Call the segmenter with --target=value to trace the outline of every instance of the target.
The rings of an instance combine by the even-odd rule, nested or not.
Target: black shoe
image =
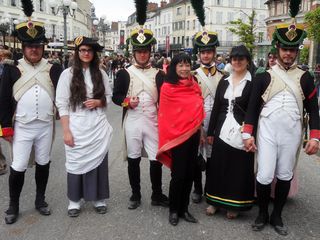
[[[95,211],[99,214],[106,214],[107,210],[107,207],[105,206],[97,206],[99,207],[95,207]]]
[[[155,206],[159,206],[168,207],[169,205],[169,200],[167,196],[163,194],[161,194],[160,197],[152,199],[151,204],[151,205]]]
[[[80,213],[80,209],[69,209],[68,212],[68,216],[73,218],[74,217],[78,217]]]
[[[269,221],[269,217],[268,214],[263,214],[259,213],[259,214],[255,221],[252,225],[252,230],[255,231],[261,231],[265,226],[266,225],[267,225]]]
[[[192,216],[189,212],[185,212],[181,215],[181,219],[182,217],[185,221],[193,223],[198,223],[198,220]]]
[[[199,194],[194,192],[194,194],[193,192],[191,198],[193,202],[194,203],[200,203],[202,200],[202,194]]]
[[[178,214],[175,212],[170,212],[169,215],[169,223],[174,226],[176,226],[178,224],[179,220]]]
[[[18,218],[19,213],[17,212],[13,212],[9,210],[10,208],[6,211],[5,222],[7,224],[12,224],[16,222]]]
[[[36,210],[42,215],[46,216],[51,215],[51,208],[50,210],[49,206],[43,206],[41,207],[36,207]]]
[[[281,216],[271,215],[270,219],[270,223],[274,228],[275,231],[279,234],[283,236],[284,236],[288,235],[288,231],[287,227],[283,224]]]
[[[141,201],[139,200],[130,200],[128,205],[128,209],[133,210],[139,207],[141,203]]]
[[[8,210],[6,210],[5,223],[8,224],[12,224],[16,222],[18,218],[19,212],[19,208],[14,208],[16,207],[9,206]]]

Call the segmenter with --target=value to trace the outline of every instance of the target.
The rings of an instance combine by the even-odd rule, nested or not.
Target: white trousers
[[[128,157],[131,158],[140,158],[143,146],[148,156],[148,160],[156,160],[156,156],[158,148],[158,124],[156,115],[154,119],[143,116],[139,118],[134,120],[128,116],[125,123],[125,129],[127,149]]]
[[[281,180],[287,181],[292,179],[293,175],[293,170],[296,163],[296,155],[301,142],[302,127],[300,120],[293,120],[286,111],[280,109],[270,114],[268,117],[260,117],[257,138],[257,162],[258,164],[257,181],[262,184],[266,185],[271,183],[275,177]]]
[[[27,124],[21,123],[16,121],[14,125],[14,134],[12,148],[13,146],[13,159],[11,167],[16,171],[22,172],[27,169],[31,151],[33,145],[34,146],[35,154],[35,162],[41,165],[46,165],[50,160],[50,156],[52,144],[53,130],[53,122],[46,122],[38,120],[35,120]]]

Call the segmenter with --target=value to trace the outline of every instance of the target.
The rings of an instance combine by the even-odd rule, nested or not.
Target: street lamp
[[[103,34],[103,47],[105,47],[105,35],[108,29],[109,29],[110,23],[106,18],[106,15],[102,15],[100,18],[100,20],[96,19],[93,22],[94,27],[95,25],[95,36],[93,36],[98,38],[99,35],[97,34],[97,30],[101,31]]]
[[[16,47],[16,33],[15,26],[21,22],[17,19],[14,19],[13,22],[13,29],[12,33],[14,42],[13,43],[13,48],[15,51]]]
[[[59,6],[57,0],[49,0],[49,5],[52,9],[52,13],[55,15],[56,15],[61,11],[63,15],[64,23],[64,56],[65,60],[67,55],[68,55],[67,36],[67,20],[66,20],[68,13],[71,17],[75,17],[75,10],[76,10],[78,6],[76,2],[69,0],[63,0],[62,3],[61,2]]]
[[[9,17],[6,16],[0,19],[0,32],[2,33],[3,39],[3,45],[5,45],[5,38],[6,34],[10,27],[10,21]]]

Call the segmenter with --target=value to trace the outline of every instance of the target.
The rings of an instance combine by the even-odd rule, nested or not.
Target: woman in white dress
[[[57,88],[56,99],[56,103],[60,115],[66,154],[66,162],[68,193],[69,202],[68,213],[69,217],[76,217],[80,214],[81,200],[92,201],[96,212],[100,214],[105,214],[107,210],[106,200],[109,196],[108,163],[108,152],[113,130],[106,117],[106,108],[111,99],[112,94],[107,75],[104,71],[99,69],[99,59],[97,52],[101,51],[103,47],[90,38],[80,36],[75,39],[75,50],[73,66],[64,70],[60,77]]]

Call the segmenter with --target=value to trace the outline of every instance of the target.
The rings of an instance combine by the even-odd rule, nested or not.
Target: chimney
[[[147,11],[154,11],[158,8],[158,4],[157,3],[149,2],[147,6]]]
[[[160,2],[160,7],[162,8],[166,6],[167,4],[168,3],[164,0]]]

